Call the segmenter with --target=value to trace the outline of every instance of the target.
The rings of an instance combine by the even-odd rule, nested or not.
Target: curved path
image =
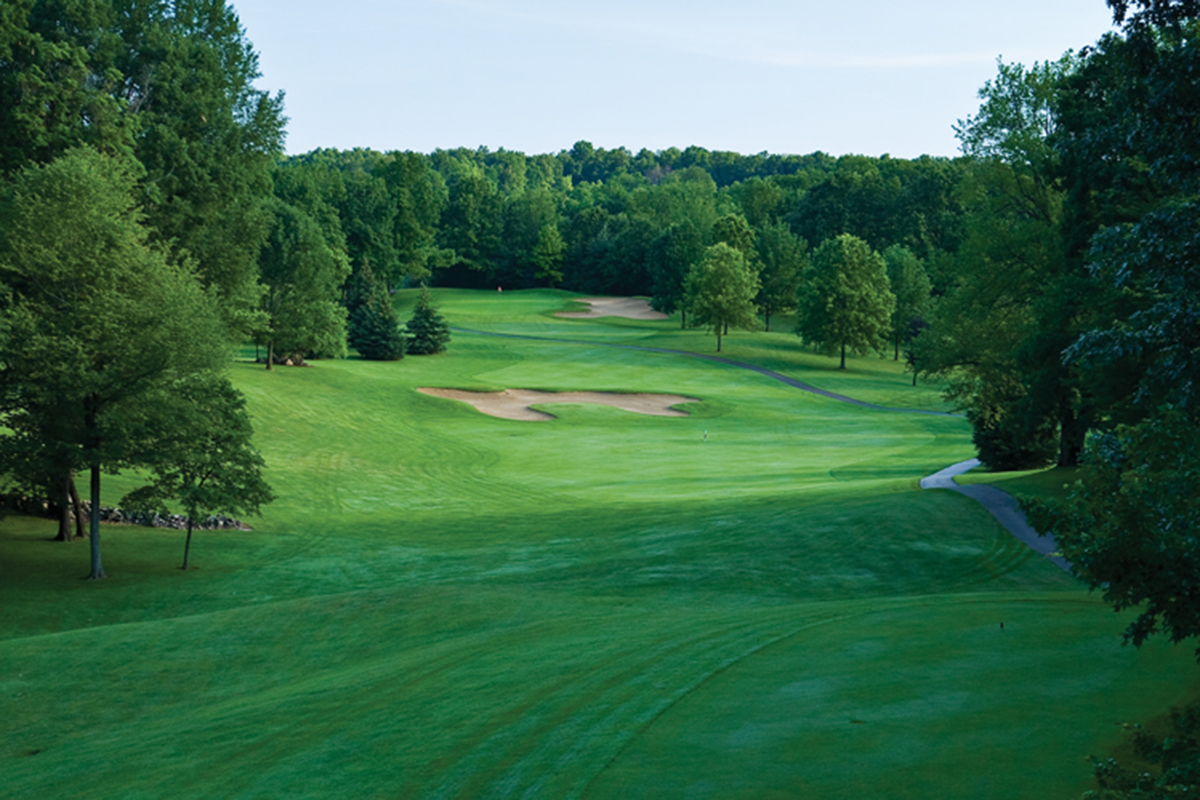
[[[1055,555],[1058,548],[1053,535],[1039,533],[1029,525],[1015,498],[994,486],[986,485],[958,485],[953,478],[981,464],[977,457],[948,467],[920,480],[921,489],[948,489],[964,495],[980,503],[1015,537],[1065,571],[1070,572],[1071,563],[1059,555]]]
[[[1052,535],[1041,535],[1029,525],[1015,498],[998,488],[987,485],[960,486],[952,479],[980,465],[979,459],[971,459],[950,466],[920,480],[921,489],[950,489],[979,502],[1015,537],[1065,571],[1070,572],[1071,564],[1057,554],[1057,543]],[[749,370],[798,389],[827,398],[872,410],[942,416],[962,416],[945,412],[880,406],[821,389],[760,366],[713,355],[670,349],[625,344],[499,333],[452,327],[455,332],[494,337],[619,348],[650,352],[693,357]]]

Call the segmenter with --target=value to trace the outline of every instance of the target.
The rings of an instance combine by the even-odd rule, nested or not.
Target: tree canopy
[[[260,253],[260,278],[265,288],[261,305],[268,324],[259,334],[259,341],[268,347],[267,369],[277,360],[298,362],[310,354],[339,356],[344,354],[346,339],[346,309],[337,301],[340,288],[350,274],[350,267],[343,253],[331,249],[317,224],[300,210],[278,199],[269,204],[274,220],[269,236]]]
[[[172,425],[164,432],[147,464],[153,471],[150,483],[123,498],[121,506],[131,509],[146,509],[165,512],[169,501],[178,500],[187,518],[185,546],[181,569],[188,570],[193,529],[209,515],[258,513],[261,506],[271,502],[274,497],[262,474],[265,466],[264,459],[251,443],[253,429],[243,396],[222,376],[212,373],[198,373],[184,376],[162,387],[157,400],[171,415]]]
[[[685,303],[691,315],[691,325],[706,327],[717,336],[717,352],[721,350],[722,335],[731,327],[754,331],[760,326],[755,313],[754,299],[760,287],[757,275],[738,250],[721,241],[707,249],[703,257],[689,272],[685,284]]]
[[[149,232],[133,202],[136,171],[129,162],[104,156],[89,148],[76,148],[45,166],[29,165],[17,174],[3,204],[4,239],[0,254],[0,278],[10,289],[4,313],[8,346],[0,374],[0,412],[13,436],[7,446],[20,448],[49,474],[87,468],[91,473],[92,579],[105,576],[99,549],[98,513],[101,469],[146,463],[155,453],[161,430],[173,423],[153,397],[162,385],[182,377],[220,369],[228,358],[215,295],[202,289],[197,275],[149,241]]]
[[[273,96],[254,87],[259,61],[232,8],[222,0],[181,3],[130,3],[102,0],[63,3],[44,0],[23,0],[5,6],[5,24],[0,29],[0,174],[9,175],[31,163],[47,163],[77,145],[89,145],[112,155],[132,155],[141,167],[136,192],[151,239],[172,250],[177,258],[190,257],[202,281],[222,298],[218,307],[231,331],[243,336],[250,329],[257,300],[256,253],[270,222],[260,206],[271,193],[270,168],[283,142],[282,94]]]
[[[895,306],[895,297],[890,289],[884,259],[862,240],[847,233],[822,243],[813,254],[811,267],[800,290],[796,332],[805,341],[829,353],[840,352],[840,369],[844,369],[846,350],[862,353],[870,349],[880,350],[885,344]]]

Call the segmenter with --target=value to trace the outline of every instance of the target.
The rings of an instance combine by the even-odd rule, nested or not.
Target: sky
[[[952,156],[959,152],[951,126],[978,110],[978,89],[995,74],[997,58],[1031,64],[1089,45],[1112,27],[1104,0],[908,0],[841,0],[834,2],[766,0],[596,0],[590,3],[548,0],[232,0],[260,60],[259,88],[285,92],[289,154],[321,147],[419,151],[465,147],[555,153],[585,139],[598,147],[658,150],[696,145],[712,150],[805,154],[820,150],[833,155]]]

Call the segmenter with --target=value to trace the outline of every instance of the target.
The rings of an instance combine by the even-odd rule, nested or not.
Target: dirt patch
[[[505,419],[528,421],[541,421],[555,419],[554,415],[532,409],[532,404],[563,403],[588,403],[606,405],[637,413],[659,416],[689,416],[686,412],[670,407],[681,403],[700,402],[697,398],[668,394],[589,392],[560,392],[556,393],[522,389],[508,389],[503,391],[488,393],[449,389],[421,387],[417,390],[423,394],[462,401],[470,404],[483,413]]]
[[[631,298],[609,297],[611,298],[588,298],[575,301],[589,304],[591,310],[580,312],[557,312],[555,316],[566,318],[593,318],[609,316],[616,316],[639,320],[661,320],[668,319],[668,315],[653,310],[645,299]]]

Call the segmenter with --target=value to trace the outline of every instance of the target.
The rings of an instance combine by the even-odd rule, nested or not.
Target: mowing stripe
[[[795,388],[833,400],[872,410],[940,416],[959,417],[964,415],[946,412],[918,409],[909,409],[881,406],[822,389],[760,366],[713,355],[672,349],[603,342],[489,332],[455,327],[450,327],[453,332],[493,337],[628,349],[646,352],[686,356],[720,363],[752,371]]]

